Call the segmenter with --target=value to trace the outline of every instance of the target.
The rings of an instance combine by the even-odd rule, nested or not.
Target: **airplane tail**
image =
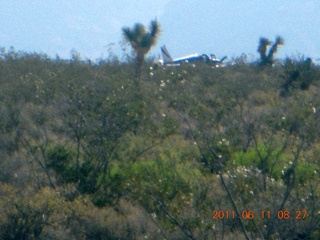
[[[173,60],[171,56],[166,48],[165,44],[162,48],[161,46],[161,50],[163,61],[163,63],[172,62]]]

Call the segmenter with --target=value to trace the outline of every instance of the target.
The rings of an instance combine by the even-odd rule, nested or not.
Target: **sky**
[[[89,0],[0,0],[0,47],[10,48],[12,46],[18,51],[42,53],[54,58],[57,54],[62,58],[70,59],[72,49],[79,53],[81,58],[95,60],[101,58],[107,58],[111,52],[120,58],[123,54],[123,46],[126,46],[126,52],[130,53],[131,49],[129,45],[123,45],[122,27],[131,27],[136,23],[141,23],[148,27],[151,20],[156,18],[161,26],[161,34],[156,45],[148,55],[156,57],[160,55],[160,46],[165,44],[172,57],[176,58],[195,53],[203,54],[214,54],[220,58],[227,55],[229,59],[240,57],[243,53],[254,59],[260,58],[257,49],[260,37],[265,37],[272,41],[279,35],[285,39],[285,45],[281,46],[277,55],[279,58],[304,56],[316,59],[320,59],[320,0],[188,0],[134,0]]]

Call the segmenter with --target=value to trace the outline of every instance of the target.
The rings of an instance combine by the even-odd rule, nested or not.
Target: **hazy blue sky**
[[[182,0],[155,0],[151,1],[143,0],[53,0],[0,0],[0,46],[8,48],[13,45],[16,50],[45,53],[54,58],[56,54],[64,58],[70,58],[70,52],[73,48],[80,53],[83,58],[89,58],[93,60],[102,56],[107,57],[108,44],[115,43],[113,50],[120,55],[120,49],[118,42],[123,39],[120,31],[123,26],[133,26],[134,23],[139,22],[148,25],[156,16],[162,27],[162,33],[157,45],[152,51],[153,56],[160,54],[159,47],[165,43],[173,58],[193,53],[214,53],[219,57],[226,55],[230,58],[240,56],[243,52],[256,58],[258,57],[257,48],[259,39],[262,35],[273,41],[278,34],[285,39],[285,45],[279,49],[279,57],[295,56],[299,53],[315,59],[320,58],[320,0],[314,0]]]

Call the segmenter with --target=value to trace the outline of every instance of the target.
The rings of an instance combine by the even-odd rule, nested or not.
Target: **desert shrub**
[[[318,87],[319,67],[304,60],[284,60],[283,67],[276,65],[260,68],[255,62],[250,65],[244,56],[223,68],[212,68],[206,65],[185,65],[178,68],[155,68],[145,64],[141,70],[139,89],[134,83],[135,68],[131,61],[123,63],[115,59],[94,61],[84,60],[74,51],[71,60],[51,59],[44,55],[12,51],[2,51],[0,58],[1,85],[0,94],[0,175],[0,238],[5,239],[73,239],[228,239],[241,238],[245,231],[250,238],[280,238],[287,239],[302,238],[317,239],[319,234],[319,156],[319,108]],[[232,210],[236,208],[240,211],[251,209],[258,213],[269,208],[274,214],[280,209],[308,209],[308,217],[302,221],[257,218],[241,222],[230,219],[212,221],[212,209]],[[287,97],[279,97],[279,88]]]
[[[46,227],[50,226],[51,222],[51,217],[56,213],[58,207],[61,202],[57,193],[48,189],[43,189],[37,192],[31,189],[22,192],[13,186],[1,184],[1,199],[0,204],[1,210],[0,233],[2,239],[40,239]]]
[[[258,169],[264,173],[267,173],[271,177],[275,179],[279,179],[281,175],[281,170],[287,163],[289,156],[289,154],[282,152],[282,147],[278,147],[277,149],[271,149],[263,144],[260,144],[257,148],[251,147],[245,152],[241,151],[239,152],[235,152],[231,158],[230,165],[236,166],[253,167]]]
[[[319,76],[312,63],[312,60],[309,58],[305,59],[305,61],[303,57],[298,60],[288,58],[284,61],[283,68],[284,73],[280,76],[284,79],[284,83],[281,86],[280,96],[285,97],[290,96],[295,89],[308,90],[310,85],[316,80]]]

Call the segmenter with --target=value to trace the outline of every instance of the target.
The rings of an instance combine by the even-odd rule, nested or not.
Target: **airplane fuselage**
[[[216,59],[215,55],[211,54],[210,57],[205,54],[200,55],[198,54],[194,54],[175,59],[172,59],[172,58],[165,46],[164,46],[162,47],[161,48],[162,55],[162,59],[163,60],[159,61],[162,65],[171,66],[179,66],[184,63],[190,63],[203,62],[212,65],[216,67],[223,66],[223,62],[226,58],[225,56],[222,60]]]

